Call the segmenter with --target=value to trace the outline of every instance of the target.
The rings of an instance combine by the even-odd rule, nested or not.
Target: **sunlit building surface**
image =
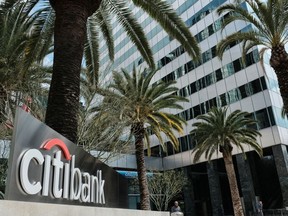
[[[259,48],[252,49],[246,56],[246,66],[241,62],[241,44],[233,43],[225,53],[221,62],[216,55],[216,48],[217,42],[230,33],[240,31],[247,31],[253,27],[243,22],[232,23],[221,32],[221,22],[231,14],[218,17],[216,10],[219,6],[234,1],[218,0],[168,0],[184,21],[201,46],[202,58],[201,63],[193,62],[180,44],[165,33],[160,26],[141,10],[130,5],[145,31],[159,69],[152,82],[177,80],[178,94],[189,99],[190,103],[183,103],[185,110],[170,110],[171,113],[181,115],[188,122],[184,135],[179,136],[180,150],[175,152],[170,143],[166,142],[167,152],[163,151],[156,138],[152,135],[152,157],[147,157],[146,164],[149,169],[165,170],[176,169],[182,169],[187,175],[191,183],[175,198],[179,201],[185,215],[217,215],[223,211],[227,215],[232,215],[233,212],[227,176],[221,154],[215,156],[211,163],[206,163],[206,159],[202,158],[199,163],[195,164],[191,153],[195,143],[189,135],[196,116],[206,113],[213,106],[228,106],[230,112],[239,109],[249,112],[251,118],[258,120],[257,129],[263,134],[259,141],[264,150],[264,158],[259,158],[255,152],[248,148],[245,161],[239,149],[233,148],[233,158],[241,197],[247,214],[255,210],[257,200],[261,199],[264,204],[264,209],[274,209],[288,207],[288,157],[287,153],[288,135],[288,124],[287,119],[281,117],[282,102],[275,73],[269,66],[269,53],[264,60],[265,73],[259,61]],[[136,49],[126,35],[120,25],[114,22],[115,53],[115,63],[111,66],[104,41],[100,44],[102,70],[108,67],[116,69],[124,68],[131,71],[134,64],[140,67],[147,66]],[[110,164],[119,170],[135,170],[136,163],[133,155],[124,155]],[[130,196],[130,208],[136,208],[138,199],[131,187]],[[248,10],[246,4],[241,5]]]

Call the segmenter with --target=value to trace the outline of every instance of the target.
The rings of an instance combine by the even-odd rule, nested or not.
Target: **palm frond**
[[[91,17],[90,17],[87,22],[87,34],[84,48],[84,52],[87,70],[88,70],[87,77],[88,75],[88,80],[90,81],[91,85],[97,86],[98,85],[98,81],[99,73],[98,75],[99,69],[99,35],[98,28],[99,26],[97,21]]]
[[[169,4],[165,1],[159,0],[150,1],[144,0],[133,0],[133,3],[137,6],[141,8],[151,16],[155,20],[160,24],[167,33],[178,40],[182,44],[184,48],[191,57],[195,60],[200,60],[200,49],[195,38],[191,34],[189,30],[185,25],[185,24],[179,17]]]
[[[184,108],[177,103],[188,100],[181,97],[168,94],[179,89],[175,87],[171,87],[172,83],[161,83],[156,86],[156,88],[149,85],[152,78],[156,71],[151,71],[146,76],[142,73],[147,71],[145,69],[138,71],[135,66],[131,74],[122,68],[121,73],[113,72],[113,81],[109,86],[109,90],[102,90],[101,94],[104,96],[103,104],[97,110],[99,114],[103,113],[103,116],[110,115],[110,118],[119,119],[126,122],[133,128],[132,133],[136,137],[135,125],[142,125],[149,129],[157,138],[162,146],[165,147],[163,138],[162,137],[164,133],[169,140],[170,140],[173,146],[177,149],[179,145],[179,142],[174,133],[175,132],[183,133],[183,125],[186,121],[175,115],[163,112],[163,109],[171,107],[176,107],[180,109]],[[149,144],[149,138],[148,134],[143,134],[147,144]],[[145,133],[147,133],[148,129],[144,129]]]
[[[222,59],[224,53],[229,46],[233,43],[240,41],[252,41],[252,43],[258,45],[262,45],[263,43],[263,41],[259,40],[257,36],[257,32],[253,31],[249,31],[251,32],[237,32],[230,35],[220,41],[217,45],[217,54],[220,59]],[[243,55],[245,55],[244,51],[246,52],[253,47],[249,47],[247,50],[245,46],[245,50],[241,51],[243,52]],[[246,45],[247,44],[243,45],[246,46]]]
[[[229,13],[233,14],[223,21],[222,25],[222,29],[232,22],[236,21],[237,20],[241,20],[252,24],[258,28],[260,32],[261,30],[266,33],[266,28],[265,30],[263,24],[250,13],[240,5],[230,4],[226,4],[222,6],[220,6],[217,10],[217,12],[219,16],[226,12],[231,12]],[[253,5],[255,4],[253,3],[252,3]]]
[[[108,50],[109,57],[111,61],[114,61],[114,56],[115,52],[114,47],[114,43],[113,32],[111,23],[111,19],[108,11],[107,8],[100,6],[99,10],[98,10],[94,16],[96,16],[102,33],[106,43]]]
[[[190,133],[192,134],[197,143],[193,151],[195,154],[194,162],[198,161],[203,154],[209,161],[215,152],[216,153],[221,149],[226,153],[232,151],[231,145],[234,145],[238,148],[244,153],[244,149],[243,145],[247,144],[256,150],[259,155],[263,154],[260,146],[257,142],[256,138],[261,135],[259,132],[252,128],[248,128],[249,125],[255,124],[255,120],[246,117],[248,112],[244,112],[237,110],[228,115],[227,114],[227,107],[223,108],[212,108],[207,114],[198,116],[197,119],[201,121],[196,122],[192,125],[194,128]]]
[[[153,55],[144,32],[141,26],[134,17],[132,12],[123,0],[107,0],[102,3],[102,6],[108,9],[114,13],[116,15],[118,22],[122,25],[125,30],[127,34],[138,49],[141,54],[147,63],[151,68],[155,68],[155,63],[153,57]]]

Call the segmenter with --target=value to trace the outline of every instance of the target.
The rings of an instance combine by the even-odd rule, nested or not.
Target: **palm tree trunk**
[[[287,80],[288,74],[288,55],[286,51],[284,46],[278,46],[272,48],[272,54],[270,60],[270,64],[274,70],[277,76],[279,85],[280,91],[283,101],[283,108],[286,114],[288,114],[288,84]]]
[[[231,152],[227,153],[223,153],[223,157],[227,174],[228,179],[231,193],[232,202],[235,216],[244,216],[243,208],[241,202],[238,188],[237,183],[235,172],[234,168],[233,163]]]
[[[54,31],[54,53],[53,72],[49,95],[45,123],[49,126],[73,142],[76,142],[77,138],[77,123],[79,102],[80,86],[80,74],[86,31],[86,24],[88,16],[98,8],[101,0],[50,0],[51,4],[55,10],[56,16]]]
[[[135,137],[135,146],[136,160],[137,166],[138,178],[140,194],[140,204],[141,210],[150,210],[150,204],[149,195],[148,184],[146,175],[146,171],[144,155],[144,145],[143,141],[144,137],[144,127],[143,123],[135,123],[137,124],[133,124],[131,129],[133,134]]]

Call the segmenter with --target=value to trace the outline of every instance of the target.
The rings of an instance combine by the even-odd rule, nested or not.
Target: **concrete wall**
[[[0,200],[0,215],[3,216],[169,216],[169,212],[142,211],[138,210],[123,209],[109,208],[93,207],[70,205],[48,204],[41,203],[23,202],[16,201]]]

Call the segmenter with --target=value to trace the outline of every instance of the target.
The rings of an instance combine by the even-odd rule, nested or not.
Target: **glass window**
[[[253,64],[254,62],[255,64],[255,61],[253,57],[253,53],[252,52],[250,53],[245,56],[246,66],[249,66]]]
[[[205,102],[204,101],[207,112],[211,109],[210,108],[209,100]]]
[[[163,66],[162,61],[161,60],[157,62],[157,69],[161,69]]]
[[[173,155],[174,153],[174,149],[172,144],[169,140],[166,144],[167,148],[167,156]]]
[[[209,100],[209,108],[211,109],[213,107],[217,107],[217,104],[216,97]]]
[[[187,122],[189,116],[188,115],[188,111],[186,109],[184,112],[184,118]]]
[[[191,113],[187,111],[189,110],[185,110],[185,118],[186,120],[190,120],[191,119],[190,114]]]
[[[207,109],[206,108],[205,103],[201,103],[200,106],[201,110],[201,114],[203,114],[207,113]]]
[[[180,52],[180,55],[184,53],[185,51],[183,47],[181,45],[179,48]]]
[[[209,32],[208,28],[205,28],[204,30],[200,32],[202,39],[203,40],[207,38],[208,38],[209,34]]]
[[[231,63],[227,64],[228,65],[223,66],[222,71],[224,77],[227,77],[235,73],[233,64]]]
[[[255,114],[253,113],[251,113],[247,115],[246,118],[250,118],[254,120],[255,120]],[[246,126],[249,128],[252,128],[256,130],[257,130],[257,124],[256,123],[254,124]]]
[[[180,96],[184,97],[188,96],[188,90],[187,86],[185,87],[181,89],[180,88],[179,94],[180,92]]]
[[[228,104],[226,98],[226,94],[225,93],[221,95],[220,96],[221,106],[226,106]]]
[[[265,82],[265,77],[261,77],[260,80],[262,88],[262,90],[266,90],[267,89],[266,80]],[[277,82],[275,83],[278,85]],[[278,87],[278,88],[279,88],[280,87]]]
[[[253,64],[254,64],[254,63],[259,61],[259,55],[258,50],[253,50],[253,51],[248,54],[247,54],[245,59],[246,61],[246,65],[249,66]]]
[[[233,47],[239,43],[239,41],[233,41],[233,43],[232,41],[228,47],[227,46],[228,49]]]
[[[176,78],[182,77],[184,73],[184,66],[182,66],[177,69],[176,70]]]
[[[255,112],[258,128],[261,129],[266,128],[270,126],[268,114],[266,108]]]
[[[153,133],[150,127],[147,127],[146,130],[149,135],[152,135]]]
[[[211,58],[212,60],[212,50],[210,49],[206,51],[202,54],[202,59],[203,63],[204,63],[210,60]]]
[[[258,79],[256,80],[255,80],[251,82],[252,94],[258,93],[258,92],[262,91],[261,85],[259,79]]]
[[[196,143],[195,139],[193,139],[191,135],[188,135],[189,145],[190,149],[193,149],[195,147]]]
[[[237,88],[232,90],[231,90],[228,92],[227,93],[229,99],[229,103],[233,103],[241,99],[239,89]]]
[[[193,109],[192,108],[188,109],[188,110],[190,118],[189,120],[194,118],[192,117],[194,116],[193,113]]]
[[[198,43],[202,41],[201,35],[199,34],[197,34],[194,36],[196,40]]]
[[[260,61],[260,58],[258,50],[253,50],[252,52],[253,54],[254,62],[256,62]]]
[[[247,97],[246,88],[245,90],[245,85],[243,85],[239,87],[240,95],[241,95],[241,99],[242,99]]]
[[[216,96],[217,107],[221,107],[222,106],[221,103],[221,99],[219,95],[217,98]]]
[[[206,76],[205,75],[206,82],[206,86],[208,86],[216,82],[216,76],[215,72],[213,72],[211,73]]]
[[[282,127],[288,128],[288,124],[287,117],[283,118],[282,113],[282,109],[277,107],[273,107],[273,112],[272,114],[272,110],[270,111],[269,112],[269,113],[271,117],[270,119],[273,120],[272,117],[275,116],[274,122],[275,120],[276,122],[276,124]],[[272,120],[271,123],[273,123]],[[273,114],[274,113],[274,116]]]
[[[222,73],[221,69],[219,69],[215,71],[216,76],[216,80],[219,81],[223,79]]]
[[[183,120],[187,120],[185,118],[185,111],[184,111],[180,113],[179,114],[180,118],[185,119]]]
[[[214,29],[214,24],[210,25],[208,27],[209,36],[213,34],[215,32]]]
[[[193,93],[197,92],[196,86],[196,82],[194,82],[190,84],[190,94],[194,94]]]
[[[216,46],[215,46],[211,48],[212,58],[216,57]]]
[[[186,66],[185,68],[185,72],[187,75],[187,73],[195,68],[193,63],[194,62],[190,61],[184,65]]]
[[[221,19],[219,19],[215,21],[213,25],[214,25],[214,30],[215,32],[221,29],[222,26]]]
[[[243,69],[242,63],[240,59],[236,59],[238,60],[233,61],[234,71],[237,72],[241,70],[242,69]]]
[[[180,139],[180,147],[182,152],[189,150],[188,139],[188,137],[186,136],[182,137]]]
[[[202,78],[197,81],[196,82],[196,86],[198,90],[200,90],[206,87],[205,81],[205,77]]]
[[[161,79],[163,82],[168,82],[167,76],[166,76]]]
[[[201,114],[200,106],[198,105],[194,107],[193,108],[194,118],[195,118],[199,115]]]
[[[245,89],[247,96],[249,96],[253,94],[253,88],[251,82],[246,84],[245,85]]]
[[[174,71],[172,72],[165,77],[167,77],[167,81],[174,81],[175,79],[175,75]]]
[[[152,147],[151,150],[151,156],[156,157],[160,157],[161,155],[160,156],[160,151],[159,144],[158,146]]]
[[[224,20],[228,18],[230,15],[229,13],[228,13],[224,15],[223,18]]]
[[[166,156],[166,152],[164,150],[162,145],[160,145],[160,155],[161,157],[165,157]],[[165,146],[167,145],[165,144],[164,144]]]
[[[275,125],[275,120],[274,115],[272,109],[272,107],[268,107],[267,109],[270,121],[270,125],[272,126]]]

